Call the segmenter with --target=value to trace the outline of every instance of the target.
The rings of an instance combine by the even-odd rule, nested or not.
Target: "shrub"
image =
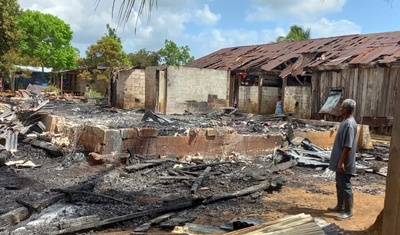
[[[89,90],[91,91],[88,91],[84,93],[84,97],[89,98],[104,98],[103,94],[99,92],[93,90]]]
[[[43,90],[43,92],[56,92],[58,95],[61,94],[61,90],[55,86],[53,85],[50,85],[46,86]]]

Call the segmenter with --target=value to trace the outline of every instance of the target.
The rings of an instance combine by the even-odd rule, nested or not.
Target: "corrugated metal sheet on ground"
[[[282,234],[289,235],[325,235],[325,233],[322,229],[314,220],[311,216],[307,214],[301,213],[301,214],[289,216],[278,220],[264,223],[260,225],[253,226],[246,228],[226,233],[226,235],[253,235],[257,234],[272,235]]]

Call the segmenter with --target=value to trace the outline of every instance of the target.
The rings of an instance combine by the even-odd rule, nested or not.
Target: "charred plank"
[[[211,171],[211,167],[209,165],[200,175],[195,181],[191,188],[191,193],[194,194],[198,189],[201,185],[205,176],[207,176],[210,171]]]

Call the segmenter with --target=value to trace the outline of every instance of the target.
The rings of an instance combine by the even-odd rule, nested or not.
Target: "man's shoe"
[[[344,211],[344,210],[343,206],[337,206],[333,207],[329,207],[327,210],[331,212],[340,212]]]
[[[353,216],[352,212],[344,212],[342,213],[338,216],[335,217],[336,220],[346,220],[352,218],[350,217],[354,217]]]

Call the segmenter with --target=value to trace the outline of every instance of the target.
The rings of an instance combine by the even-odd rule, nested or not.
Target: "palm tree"
[[[279,36],[276,41],[277,42],[284,42],[297,41],[310,39],[310,28],[309,28],[305,30],[301,27],[297,25],[294,25],[290,27],[290,30],[287,36]]]
[[[147,5],[148,16],[150,19],[152,9],[155,3],[156,4],[157,4],[157,0],[142,0],[138,3],[140,1],[132,0],[122,0],[122,2],[119,8],[118,15],[118,16],[120,23],[122,22],[126,23],[129,19],[133,8],[135,4],[141,4],[140,5],[138,11],[138,16],[141,15],[146,7]],[[116,0],[113,0],[112,9],[113,14],[115,9]],[[137,16],[136,23],[137,23],[138,18]],[[100,0],[96,1],[100,2]]]

